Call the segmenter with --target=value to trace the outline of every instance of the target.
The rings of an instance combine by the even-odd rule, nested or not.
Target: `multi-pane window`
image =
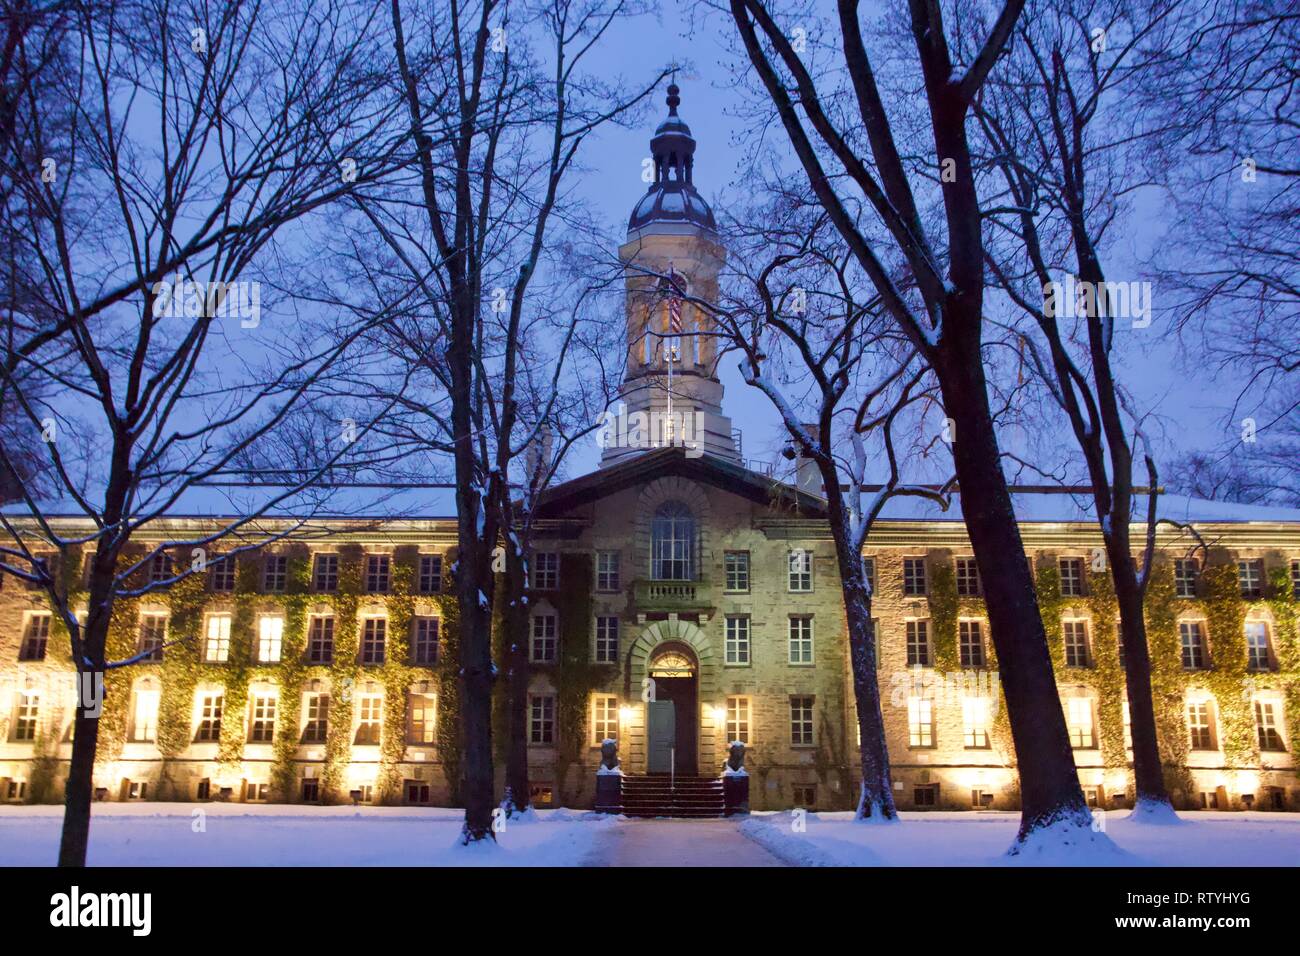
[[[694,516],[686,505],[679,501],[663,502],[656,510],[651,524],[651,577],[658,580],[693,580],[697,548],[697,536]]]
[[[913,696],[908,698],[909,746],[913,748],[929,748],[934,746],[933,710],[933,701],[928,698]]]
[[[284,617],[277,615],[264,615],[259,618],[258,629],[257,661],[263,663],[275,663],[281,660],[283,639]]]
[[[44,660],[47,649],[51,620],[51,615],[47,613],[34,613],[28,616],[24,629],[23,637],[19,652],[19,661],[37,661]]]
[[[317,554],[314,558],[313,585],[315,591],[323,593],[332,593],[337,591],[339,574],[339,556],[335,554]]]
[[[1066,708],[1067,728],[1071,745],[1074,749],[1095,749],[1097,744],[1093,716],[1093,703],[1090,697],[1072,697],[1066,699]]]
[[[956,587],[958,595],[964,597],[977,597],[981,592],[981,585],[977,566],[974,557],[958,557],[955,562],[955,573]]]
[[[411,692],[409,703],[409,720],[407,742],[414,745],[429,745],[435,743],[436,721],[436,695],[428,692]]]
[[[865,557],[862,559],[864,576],[871,593],[874,595],[876,591],[875,559],[870,557]]]
[[[361,651],[361,663],[370,665],[381,664],[385,661],[386,630],[387,619],[380,617],[364,618],[363,625]]]
[[[143,656],[142,661],[157,662],[162,660],[166,635],[167,617],[165,613],[144,613],[140,619],[139,651]]]
[[[1084,576],[1084,560],[1079,557],[1062,557],[1058,562],[1061,596],[1066,597],[1081,597],[1085,595]]]
[[[534,555],[532,571],[532,588],[540,590],[552,590],[559,587],[559,554],[555,552],[536,552]]]
[[[905,596],[916,597],[927,595],[927,578],[925,558],[920,557],[903,558],[903,590]]]
[[[287,570],[288,558],[284,555],[266,555],[263,564],[263,590],[272,593],[285,591],[287,586]]]
[[[443,560],[441,554],[421,554],[419,560],[418,591],[422,594],[430,594],[439,593],[442,589],[442,568]]]
[[[1237,564],[1241,598],[1256,599],[1262,597],[1263,579],[1263,562],[1257,559],[1252,560],[1239,560]]]
[[[382,696],[378,694],[362,694],[357,697],[358,707],[358,724],[354,742],[358,745],[379,745],[381,736],[382,716]]]
[[[788,558],[789,564],[788,587],[790,592],[809,592],[813,590],[812,564],[812,552],[806,549],[791,549]]]
[[[751,707],[750,698],[746,696],[731,696],[726,699],[726,726],[727,742],[738,742],[750,744]]]
[[[1187,719],[1191,750],[1216,750],[1215,744],[1211,710],[1209,701],[1188,702],[1187,709]]]
[[[1122,714],[1124,745],[1126,750],[1133,750],[1131,712],[1129,704],[1127,700],[1122,702]]]
[[[732,665],[747,665],[751,663],[750,650],[750,619],[748,615],[732,615],[725,618],[725,664]]]
[[[1179,621],[1179,628],[1182,665],[1184,669],[1193,670],[1206,668],[1207,658],[1207,652],[1204,625],[1199,621]]]
[[[1090,659],[1087,621],[1081,620],[1066,620],[1062,622],[1065,662],[1066,666],[1077,667],[1090,667]]]
[[[931,662],[928,635],[928,622],[924,620],[909,620],[905,622],[907,662],[907,666],[929,666]]]
[[[610,592],[617,591],[620,586],[620,552],[607,550],[596,551],[596,590],[604,592]]]
[[[365,590],[370,593],[385,593],[389,592],[391,573],[391,557],[386,554],[371,554],[366,556]]]
[[[212,663],[228,661],[232,619],[230,614],[210,614],[206,620],[206,628],[204,648],[204,661]]]
[[[1254,712],[1259,750],[1264,751],[1285,751],[1285,746],[1279,730],[1274,702],[1257,698],[1254,702]]]
[[[596,617],[596,663],[617,663],[619,651],[619,620],[617,616],[608,616],[602,615]]]
[[[273,741],[276,715],[277,698],[274,693],[253,693],[250,706],[249,743],[268,743]]]
[[[327,664],[332,663],[334,646],[334,617],[327,615],[314,615],[309,618],[307,659],[310,664]]]
[[[437,663],[438,659],[439,633],[439,619],[431,616],[418,616],[414,618],[411,649],[412,662],[417,665],[432,665]]]
[[[810,696],[791,696],[790,701],[790,722],[791,744],[795,746],[812,745],[814,741],[813,734],[813,712],[814,698]]]
[[[593,696],[592,728],[594,745],[600,746],[605,739],[618,740],[619,721],[618,712],[618,700],[616,696],[610,695],[598,694]]]
[[[807,616],[789,617],[789,664],[813,664],[813,619]]]
[[[135,742],[150,742],[156,740],[159,708],[161,692],[154,687],[142,687],[135,690],[131,726],[130,739]]]
[[[551,695],[529,695],[529,743],[546,745],[554,743],[555,725],[555,697]]]
[[[213,556],[209,564],[209,571],[210,587],[212,591],[226,593],[235,591],[236,563],[233,557],[227,555]]]
[[[959,646],[960,664],[964,667],[981,667],[985,666],[984,646],[981,621],[976,620],[959,620]]]
[[[963,697],[963,708],[964,744],[966,749],[990,749],[989,729],[990,700],[986,697]]]
[[[13,741],[35,741],[38,733],[40,704],[40,695],[38,691],[22,690],[17,694],[18,702],[12,734]]]
[[[152,558],[150,566],[150,583],[163,583],[174,576],[174,562],[171,556],[165,553],[159,553]]]
[[[312,692],[305,695],[304,700],[304,727],[302,737],[302,743],[324,743],[327,738],[328,718],[330,698],[328,694]]]
[[[748,592],[750,588],[750,555],[748,551],[728,551],[724,553],[725,590],[729,592]]]
[[[937,805],[937,801],[939,784],[927,784],[919,785],[914,788],[913,801],[915,807],[933,807]]]
[[[1174,559],[1174,573],[1175,593],[1178,598],[1195,598],[1197,594],[1197,583],[1199,570],[1198,563],[1195,559]]]
[[[1294,597],[1300,599],[1300,559],[1293,559],[1290,564],[1290,575]]]
[[[1245,626],[1245,633],[1248,655],[1247,665],[1249,671],[1264,671],[1271,670],[1273,665],[1268,624],[1263,621],[1246,621]]]
[[[199,720],[195,738],[196,742],[217,742],[220,738],[221,726],[224,697],[220,692],[202,694],[200,698],[199,711]]]
[[[555,614],[545,613],[537,613],[532,616],[531,623],[530,658],[533,662],[546,663],[554,662],[556,658],[557,630],[557,620]]]

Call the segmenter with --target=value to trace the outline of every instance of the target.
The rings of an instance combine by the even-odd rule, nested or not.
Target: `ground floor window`
[[[796,696],[790,698],[791,744],[795,746],[805,746],[813,744],[813,708],[814,698],[810,696]]]
[[[301,793],[301,801],[305,803],[316,803],[320,801],[320,791],[319,780],[316,778],[305,778],[302,780]]]
[[[529,739],[530,744],[549,745],[554,743],[555,721],[555,697],[551,695],[530,695],[529,700],[530,704]]]
[[[921,784],[914,787],[913,796],[914,806],[918,808],[932,808],[938,805],[939,784]]]
[[[811,784],[795,784],[793,787],[793,802],[796,807],[807,808],[812,808],[816,803],[816,786]]]
[[[726,725],[727,743],[738,742],[750,744],[751,705],[750,698],[746,696],[732,696],[727,698],[726,705]]]
[[[619,721],[618,716],[618,700],[616,696],[602,694],[593,696],[593,710],[592,723],[594,744],[600,746],[605,739],[618,740]]]
[[[406,780],[404,786],[405,802],[410,805],[427,805],[431,803],[431,787],[428,782],[417,780]]]

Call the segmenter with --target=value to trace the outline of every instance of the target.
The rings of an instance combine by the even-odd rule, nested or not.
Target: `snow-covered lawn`
[[[464,811],[441,808],[165,803],[132,804],[112,803],[94,805],[88,861],[90,865],[155,866],[402,866],[580,866],[599,832],[618,823],[586,811],[540,810],[535,821],[508,824],[498,835],[498,846],[468,849],[456,844]],[[53,865],[56,859],[63,808],[55,806],[0,807],[0,866]]]
[[[741,824],[741,831],[789,864],[832,866],[971,866],[1031,864],[1036,865],[1229,866],[1300,866],[1300,814],[1253,812],[1181,812],[1182,825],[1158,825],[1130,822],[1127,811],[1106,811],[1103,830],[1121,852],[1061,851],[1009,859],[1005,854],[1017,833],[1019,814],[1008,812],[948,812],[904,813],[900,822],[890,825],[854,824],[851,813],[808,813],[801,833],[790,813],[757,813]]]
[[[507,824],[496,845],[466,849],[456,843],[463,813],[455,809],[395,807],[307,807],[294,805],[113,803],[95,805],[89,857],[90,865],[273,866],[323,865],[518,866],[730,865],[963,866],[1005,865],[1019,815],[995,812],[905,813],[901,822],[887,826],[854,824],[849,813],[808,813],[802,833],[789,813],[757,813],[748,818],[723,821],[628,820],[569,810],[540,810],[535,821]],[[1024,863],[1078,865],[1237,866],[1300,865],[1300,814],[1248,813],[1184,813],[1181,827],[1131,823],[1123,810],[1105,815],[1105,830],[1119,852],[1057,851],[1021,859]],[[55,806],[0,806],[0,867],[54,864],[63,810]]]

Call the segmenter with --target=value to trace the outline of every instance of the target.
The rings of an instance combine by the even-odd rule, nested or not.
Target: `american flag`
[[[675,295],[669,299],[669,332],[673,335],[679,335],[683,332],[681,310],[681,299]]]

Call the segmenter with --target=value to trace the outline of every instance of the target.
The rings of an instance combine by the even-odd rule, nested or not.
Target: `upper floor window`
[[[236,566],[235,559],[227,555],[213,556],[209,563],[210,589],[215,592],[227,593],[235,590]]]
[[[441,554],[422,554],[419,559],[418,591],[422,594],[432,594],[440,592],[442,588],[442,568],[443,560]]]
[[[552,663],[556,660],[557,620],[555,615],[550,613],[536,613],[531,617],[530,661],[542,663]]]
[[[1074,667],[1090,667],[1090,653],[1087,622],[1083,620],[1067,620],[1062,622],[1065,664]]]
[[[285,591],[287,586],[287,555],[268,555],[264,557],[263,572],[263,590],[272,593]]]
[[[533,562],[531,586],[535,589],[544,590],[553,590],[559,588],[559,554],[555,552],[535,552]]]
[[[810,664],[814,663],[813,650],[813,620],[810,616],[789,617],[789,664]]]
[[[39,661],[45,659],[50,629],[51,617],[50,613],[33,613],[28,616],[24,629],[23,637],[19,652],[19,661]]]
[[[264,692],[251,695],[250,708],[249,743],[269,743],[273,741],[276,716],[277,697],[275,693]]]
[[[383,664],[385,659],[386,631],[387,619],[380,617],[364,618],[361,647],[361,664]]]
[[[1263,596],[1263,561],[1258,559],[1252,560],[1241,560],[1237,562],[1241,598],[1257,599]]]
[[[956,558],[955,567],[956,590],[959,596],[966,597],[977,597],[981,592],[981,584],[977,565],[973,557]]]
[[[144,656],[140,659],[147,662],[157,662],[162,660],[166,635],[167,617],[166,613],[150,612],[141,615],[140,621],[139,650]]]
[[[381,738],[382,716],[382,695],[375,693],[366,693],[358,696],[358,720],[354,743],[358,745],[379,745]]]
[[[304,695],[304,721],[302,739],[302,743],[324,743],[327,739],[328,718],[330,698],[329,694],[318,692],[310,692]]]
[[[12,733],[12,740],[24,742],[37,740],[40,710],[40,691],[22,690],[17,693],[17,705]]]
[[[651,577],[658,580],[695,580],[696,526],[694,517],[688,507],[680,501],[670,501],[662,504],[656,509],[652,522]]]
[[[617,663],[619,651],[619,620],[617,616],[599,615],[596,619],[596,652],[595,659],[596,663]]]
[[[1199,571],[1198,562],[1194,559],[1176,559],[1174,563],[1174,573],[1175,593],[1178,598],[1195,598],[1197,594],[1197,584]]]
[[[962,697],[964,738],[965,749],[990,749],[989,729],[990,717],[990,700],[986,697]]]
[[[728,551],[724,553],[725,590],[731,592],[748,592],[750,588],[750,555],[748,551]]]
[[[284,624],[284,618],[277,615],[263,615],[259,620],[257,660],[262,663],[272,663],[279,662],[281,658]]]
[[[730,615],[725,618],[725,633],[724,637],[725,651],[724,662],[728,665],[748,665],[750,661],[750,619],[748,615]]]
[[[1207,701],[1194,701],[1187,704],[1187,719],[1191,750],[1216,750],[1211,704]]]
[[[1256,698],[1254,702],[1254,712],[1259,750],[1264,751],[1282,751],[1286,749],[1278,726],[1277,713],[1277,706],[1273,701]]]
[[[1095,749],[1097,745],[1093,716],[1093,701],[1085,697],[1071,697],[1066,700],[1066,708],[1067,728],[1071,744],[1074,749]]]
[[[161,692],[154,686],[143,686],[136,689],[134,696],[134,703],[131,722],[130,740],[134,742],[151,742],[156,740],[160,697]]]
[[[1274,668],[1269,629],[1268,624],[1263,621],[1246,621],[1245,626],[1245,634],[1248,653],[1247,670],[1258,671],[1266,671]]]
[[[1084,580],[1084,562],[1082,558],[1076,557],[1064,557],[1059,559],[1060,592],[1063,597],[1081,597],[1085,595]]]
[[[387,593],[390,587],[391,565],[391,557],[386,554],[371,554],[366,557],[366,577],[365,581],[366,591],[370,593]]]
[[[1300,559],[1293,559],[1290,564],[1290,575],[1293,591],[1293,596],[1300,600]]]
[[[333,658],[334,638],[334,617],[327,615],[314,615],[309,618],[307,659],[310,664],[330,664]]]
[[[959,643],[960,665],[966,667],[983,667],[985,663],[984,647],[981,622],[977,620],[959,620]]]
[[[602,550],[596,552],[596,587],[597,591],[610,592],[617,591],[620,586],[620,553],[616,551]]]
[[[150,583],[162,583],[172,578],[175,574],[172,556],[164,552],[154,555],[150,565]]]
[[[812,552],[806,549],[796,548],[789,552],[789,571],[788,589],[792,592],[811,592],[813,588]]]
[[[905,622],[907,662],[907,666],[929,666],[931,662],[928,635],[928,622],[924,620],[910,620]]]
[[[409,702],[409,717],[407,743],[418,745],[429,745],[435,743],[436,719],[436,695],[428,692],[411,691]]]
[[[411,650],[413,663],[417,665],[432,665],[438,662],[439,619],[431,616],[419,616],[414,618]]]
[[[932,705],[933,701],[928,698],[912,696],[908,698],[909,744],[910,748],[929,748],[934,746],[934,735]]]
[[[903,558],[903,588],[905,596],[916,597],[927,595],[926,561],[923,557]]]
[[[211,664],[228,661],[232,618],[230,614],[212,614],[207,617],[203,660]]]
[[[1183,669],[1191,670],[1202,669],[1206,667],[1208,658],[1204,627],[1200,621],[1179,621],[1179,629]]]
[[[874,558],[868,557],[862,558],[864,576],[868,587],[873,596],[875,593],[876,587],[875,564]]]
[[[313,587],[317,592],[330,593],[337,592],[339,572],[339,556],[335,554],[316,554],[314,560]]]
[[[196,742],[217,742],[220,738],[224,696],[222,692],[208,692],[200,695],[198,712],[199,720],[195,738]]]

